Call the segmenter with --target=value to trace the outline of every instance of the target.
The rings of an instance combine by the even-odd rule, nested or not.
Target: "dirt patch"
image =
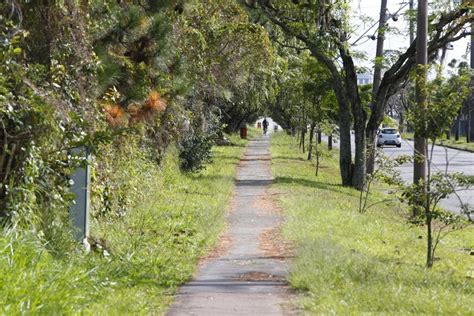
[[[259,249],[263,252],[265,256],[277,259],[284,260],[289,257],[293,257],[293,248],[291,243],[282,236],[281,227],[283,218],[282,215],[283,211],[274,201],[274,196],[280,194],[277,192],[273,192],[270,188],[264,191],[252,205],[256,210],[257,215],[262,216],[277,216],[279,220],[278,224],[263,231],[259,236]]]
[[[252,203],[252,208],[256,209],[256,214],[260,216],[271,215],[277,215],[277,216],[281,215],[282,211],[274,202],[272,197],[269,193],[267,189],[265,191],[258,195],[253,204]]]
[[[286,281],[284,277],[272,275],[264,272],[253,271],[240,275],[238,278],[239,280],[244,281],[269,281],[280,282],[284,282]]]
[[[294,250],[293,245],[282,236],[281,231],[281,224],[277,226],[266,230],[259,236],[259,249],[263,252],[266,257],[268,257],[285,261],[286,259],[294,256]]]

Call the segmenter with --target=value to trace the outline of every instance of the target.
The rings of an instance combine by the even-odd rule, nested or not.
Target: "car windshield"
[[[382,132],[384,134],[396,134],[397,132],[397,130],[395,129],[383,129]]]

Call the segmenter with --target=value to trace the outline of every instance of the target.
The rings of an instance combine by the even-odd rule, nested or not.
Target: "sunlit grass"
[[[336,157],[323,159],[319,177],[314,176],[314,165],[304,159],[306,155],[300,154],[295,140],[283,134],[272,137],[273,174],[276,179],[273,189],[280,194],[279,202],[286,213],[287,220],[284,232],[287,238],[294,241],[296,249],[296,257],[292,263],[290,281],[292,286],[307,293],[300,302],[307,311],[316,314],[392,313],[399,314],[470,314],[474,313],[474,260],[466,249],[474,249],[474,228],[470,228],[449,234],[442,242],[436,255],[439,259],[432,270],[425,269],[425,234],[423,229],[408,224],[403,206],[396,202],[376,205],[363,215],[358,212],[358,191],[340,186]],[[371,203],[386,198],[385,193],[373,191]]]

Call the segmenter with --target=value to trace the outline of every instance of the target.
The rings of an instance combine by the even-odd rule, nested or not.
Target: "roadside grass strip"
[[[431,270],[425,269],[425,229],[407,223],[408,214],[405,206],[395,201],[377,204],[362,215],[358,211],[359,192],[351,188],[341,187],[340,182],[336,151],[328,158],[322,160],[319,174],[316,178],[314,163],[306,160],[306,155],[300,153],[296,139],[279,132],[272,137],[272,170],[275,180],[272,189],[285,213],[286,223],[283,230],[285,237],[294,243],[296,256],[291,265],[290,283],[293,288],[303,293],[299,303],[310,314],[351,314],[372,313],[395,314],[449,314],[470,315],[474,314],[474,230],[473,226],[448,234],[441,242],[436,253],[437,260]],[[369,203],[386,200],[389,189],[373,190]]]

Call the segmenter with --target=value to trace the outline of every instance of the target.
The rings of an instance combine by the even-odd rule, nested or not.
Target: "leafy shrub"
[[[205,168],[205,164],[212,161],[212,153],[211,149],[214,142],[214,137],[206,135],[202,133],[198,133],[184,138],[180,143],[180,151],[179,155],[180,165],[181,170],[188,172],[197,172]]]
[[[156,181],[158,166],[151,156],[150,150],[142,147],[140,135],[128,134],[117,139],[111,143],[100,145],[100,157],[96,157],[93,162],[93,166],[91,191],[91,211],[93,216],[97,218],[104,217],[110,217],[112,218],[123,217],[132,209],[141,203],[147,194],[147,190],[143,190]]]
[[[18,31],[11,41],[0,46],[0,116],[0,217],[2,224],[33,231],[44,241],[48,241],[48,247],[57,250],[67,243],[69,226],[68,213],[68,206],[71,200],[67,175],[80,163],[68,155],[67,147],[79,137],[83,131],[80,119],[73,118],[64,113],[68,107],[66,103],[56,104],[52,98],[43,96],[41,92],[48,87],[44,80],[44,67],[34,64],[24,67],[20,46],[26,36],[25,32]]]

